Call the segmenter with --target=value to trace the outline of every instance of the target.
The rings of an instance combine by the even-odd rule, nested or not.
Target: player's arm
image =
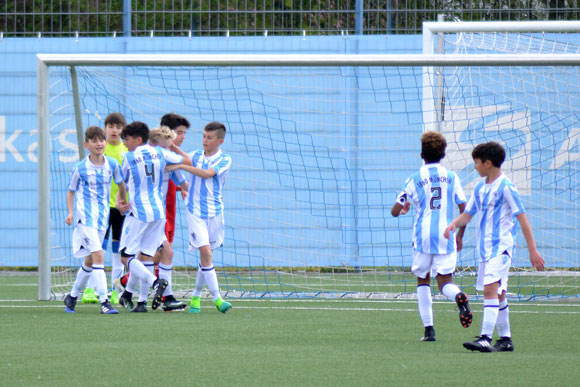
[[[179,164],[176,164],[172,165],[168,165],[167,168],[169,170],[173,170],[180,169],[202,178],[210,178],[216,175],[217,174],[215,170],[211,168],[207,170],[202,169],[189,165]]]
[[[68,214],[66,218],[65,217],[65,221],[68,225],[72,225],[72,223],[74,218],[73,211],[75,192],[73,191],[67,191],[67,206]]]
[[[450,235],[451,232],[456,232],[454,231],[458,228],[465,227],[469,222],[472,218],[472,217],[469,213],[465,212],[463,212],[453,221],[451,222],[444,232],[444,237],[448,239]]]
[[[530,259],[532,266],[538,270],[544,270],[544,261],[537,249],[531,227],[526,215],[524,212],[516,216],[521,226],[522,232],[526,240],[526,242],[530,255]]]
[[[391,210],[391,215],[394,217],[398,217],[399,215],[403,215],[407,213],[410,209],[411,203],[409,199],[408,198],[408,194],[404,191],[398,195],[398,196],[396,201]]]
[[[170,147],[170,150],[175,153],[183,157],[183,159],[182,164],[191,166],[192,164],[192,162],[188,155],[184,152],[176,145],[172,143]]]
[[[466,225],[459,227],[458,228],[456,235],[456,240],[457,250],[458,252],[462,250],[463,245],[462,241],[466,227]],[[458,205],[458,207],[460,214],[464,213],[466,207],[466,203],[462,203]]]
[[[186,199],[188,194],[188,190],[189,186],[187,182],[184,182],[178,187],[181,188],[181,195],[183,200],[185,201]]]

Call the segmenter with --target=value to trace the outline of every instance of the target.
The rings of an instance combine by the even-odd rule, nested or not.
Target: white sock
[[[83,264],[79,269],[71,292],[71,297],[76,298],[83,292],[92,273],[92,268],[88,267]]]
[[[420,316],[423,323],[424,327],[433,326],[432,300],[430,286],[428,285],[418,285],[417,289],[418,307]]]
[[[159,278],[167,280],[168,284],[163,294],[163,296],[168,296],[173,294],[171,284],[172,286],[172,264],[168,265],[162,264],[161,263],[157,266],[159,266]]]
[[[125,288],[127,292],[131,293],[135,293],[138,292],[140,280],[135,276],[131,274],[130,274]]]
[[[121,261],[121,257],[119,253],[113,253],[112,265],[111,282],[111,289],[115,289],[114,285],[114,281],[122,276],[124,268],[122,263]]]
[[[138,301],[141,302],[146,302],[148,298],[150,285],[147,279],[141,279],[139,283],[140,288],[139,289],[139,294]],[[152,262],[143,262],[144,267],[154,276],[154,263]]]
[[[499,310],[496,324],[497,332],[500,337],[511,337],[511,334],[509,318],[509,306],[506,298],[505,300],[499,303]]]
[[[131,272],[131,277],[136,275],[136,279],[141,280],[145,280],[150,288],[156,279],[155,275],[146,268],[142,262],[135,258],[131,258],[128,262],[128,267],[130,274]]]
[[[455,284],[451,282],[447,282],[449,283],[444,284],[441,290],[442,294],[446,296],[449,299],[455,301],[455,298],[457,294],[461,292],[460,288]]]
[[[200,297],[202,293],[202,291],[206,283],[205,278],[202,271],[201,266],[198,266],[198,270],[197,271],[195,287],[193,291],[192,296]]]
[[[493,335],[494,330],[498,316],[499,308],[499,299],[484,299],[483,321],[482,322],[481,335],[485,335],[491,338]]]
[[[100,304],[108,300],[107,290],[107,283],[106,276],[103,263],[99,265],[95,264],[93,266],[93,271],[92,278],[94,278],[95,285],[95,289],[99,299]]]
[[[96,282],[92,275],[90,276],[88,281],[86,285],[86,288],[95,289],[96,287]]]
[[[213,265],[208,267],[201,267],[202,273],[212,295],[214,301],[221,298],[218,281],[214,266]]]

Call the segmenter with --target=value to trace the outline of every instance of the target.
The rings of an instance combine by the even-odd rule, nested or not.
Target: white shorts
[[[123,224],[123,228],[121,236],[119,251],[125,250],[125,254],[132,256],[140,252],[145,255],[154,256],[159,247],[165,239],[165,219],[161,219],[150,222],[143,222],[133,216],[126,216]]]
[[[72,241],[73,249],[73,254],[75,258],[84,258],[95,252],[102,250],[103,242],[106,230],[99,230],[94,227],[87,227],[81,223],[77,223],[74,228]]]
[[[429,273],[433,278],[438,274],[444,275],[451,274],[455,272],[457,256],[456,252],[448,254],[431,254],[423,253],[413,250],[413,261],[411,270],[417,277],[425,279]]]
[[[501,254],[485,262],[480,262],[477,275],[476,289],[479,291],[483,291],[485,285],[489,285],[499,281],[498,293],[500,296],[503,292],[507,292],[509,274],[509,270],[511,265],[511,257],[506,254]]]
[[[193,215],[188,211],[186,217],[188,225],[189,239],[189,251],[192,251],[201,247],[209,245],[212,250],[214,250],[222,246],[224,239],[224,217],[222,213],[214,217],[203,219]]]

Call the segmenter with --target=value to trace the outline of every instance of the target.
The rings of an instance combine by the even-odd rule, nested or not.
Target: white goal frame
[[[443,55],[433,54],[434,33],[482,30],[489,31],[539,32],[544,31],[580,31],[580,22],[547,22],[511,23],[484,22],[480,23],[424,23],[423,54],[373,55],[346,54],[342,55],[243,55],[215,54],[207,55],[185,54],[42,54],[37,54],[38,120],[38,268],[39,283],[38,300],[51,300],[50,219],[50,176],[49,93],[49,66],[68,66],[74,75],[76,66],[216,66],[229,67],[233,66],[290,67],[300,66],[317,67],[348,67],[352,66],[381,67],[412,66],[425,68],[423,78],[427,85],[433,85],[429,68],[439,66],[580,66],[580,54],[518,55],[501,54],[485,55]],[[423,87],[423,102],[434,108],[433,93],[431,87]],[[423,122],[434,122],[433,116]],[[75,87],[73,74],[73,98]],[[434,129],[426,125],[425,130]]]

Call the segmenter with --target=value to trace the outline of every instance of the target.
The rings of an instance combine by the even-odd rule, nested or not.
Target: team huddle
[[[67,192],[68,224],[73,226],[73,252],[75,257],[84,259],[70,293],[64,298],[65,312],[74,314],[77,301],[92,276],[101,314],[118,314],[112,304],[118,303],[130,312],[147,312],[148,294],[153,293],[151,309],[161,308],[166,311],[183,310],[188,306],[174,297],[172,287],[172,266],[176,208],[176,193],[179,189],[185,202],[190,251],[199,250],[200,262],[189,308],[190,313],[199,313],[201,292],[207,284],[217,310],[224,313],[233,306],[221,297],[216,273],[212,263],[213,251],[221,246],[224,240],[224,224],[222,192],[231,164],[231,157],[219,149],[225,138],[226,128],[221,122],[211,122],[204,128],[202,149],[189,153],[183,152],[180,147],[190,124],[184,117],[171,113],[162,117],[159,128],[151,130],[142,122],[127,123],[120,113],[111,113],[105,120],[105,129],[93,126],[86,129],[84,146],[90,154],[74,166]],[[435,277],[441,294],[457,303],[461,326],[468,328],[473,319],[467,296],[453,281],[458,251],[462,250],[465,227],[476,214],[476,250],[480,260],[475,288],[484,294],[481,334],[476,340],[463,343],[464,348],[484,352],[513,351],[506,294],[510,267],[514,251],[514,236],[518,222],[526,240],[532,266],[542,271],[545,263],[537,250],[532,232],[516,187],[500,170],[506,153],[500,143],[492,142],[477,145],[472,152],[475,168],[484,179],[477,184],[471,197],[467,201],[457,174],[440,165],[447,145],[444,136],[435,132],[426,132],[421,139],[421,157],[425,163],[418,172],[408,178],[391,211],[394,217],[408,213],[414,204],[415,214],[412,237],[412,271],[417,277],[418,310],[425,330],[422,341],[435,341],[430,282]],[[108,240],[111,229],[113,258],[110,301],[103,259]],[[491,344],[495,328],[499,337],[495,344]],[[454,219],[454,205],[458,207],[460,215]],[[135,292],[139,296],[136,306],[133,301]]]
[[[532,232],[516,187],[501,171],[501,166],[505,159],[505,150],[498,142],[490,142],[478,145],[471,151],[476,170],[484,179],[477,184],[468,202],[465,197],[458,176],[439,164],[445,155],[446,141],[442,134],[427,131],[421,138],[421,156],[425,163],[418,172],[408,178],[391,211],[394,217],[407,213],[413,203],[416,210],[412,239],[413,253],[412,271],[418,278],[417,295],[419,313],[425,329],[422,341],[435,341],[430,284],[431,275],[435,276],[441,293],[457,303],[461,325],[466,328],[471,325],[472,316],[467,297],[451,279],[456,267],[457,252],[462,250],[465,227],[474,216],[478,215],[476,224],[477,238],[476,248],[479,258],[476,289],[484,293],[483,314],[481,333],[475,341],[469,341],[462,344],[466,349],[483,352],[514,351],[509,320],[509,310],[506,296],[509,271],[514,251],[514,236],[519,222],[526,240],[532,266],[542,271],[545,263],[537,250]],[[491,345],[493,334],[496,327],[499,338],[493,346]],[[453,204],[458,206],[460,215],[454,219]]]
[[[161,306],[164,311],[184,310],[187,305],[173,297],[172,282],[173,239],[175,227],[176,193],[179,188],[186,203],[190,251],[200,250],[200,262],[189,310],[192,314],[201,312],[201,291],[207,285],[218,310],[224,314],[233,306],[221,297],[217,276],[212,263],[213,251],[222,245],[224,237],[224,226],[222,192],[231,164],[231,157],[221,151],[220,146],[224,141],[227,128],[220,122],[211,122],[205,126],[203,136],[203,149],[187,154],[180,149],[190,124],[184,117],[171,113],[162,117],[160,127],[150,130],[144,122],[133,122],[127,125],[124,117],[119,113],[111,113],[105,120],[105,129],[93,126],[86,129],[84,145],[90,154],[74,166],[67,192],[67,224],[74,224],[73,239],[73,255],[83,260],[70,293],[64,298],[65,312],[74,314],[78,296],[83,294],[88,282],[92,279],[102,314],[119,314],[110,301],[120,304],[129,312],[147,312],[148,293],[153,292],[151,307],[154,311]],[[110,299],[104,267],[104,250],[108,244],[108,231],[112,231],[112,245],[113,257]],[[138,293],[137,305],[133,301],[133,293]]]

